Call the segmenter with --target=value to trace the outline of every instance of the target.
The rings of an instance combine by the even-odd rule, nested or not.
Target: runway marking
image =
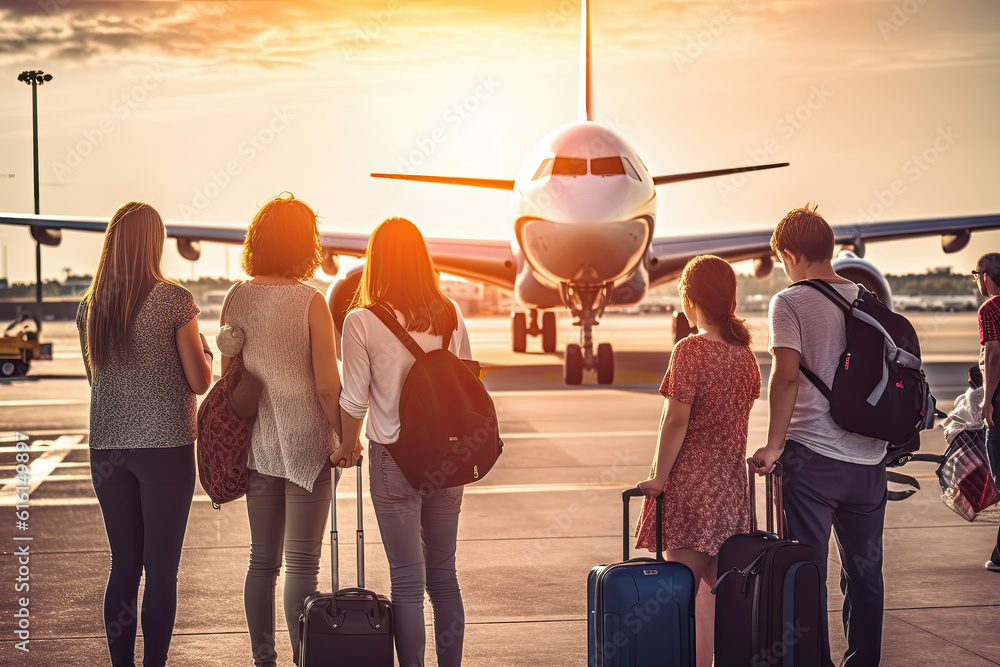
[[[51,430],[32,430],[30,435],[35,436],[68,435],[87,435],[90,429],[53,429]],[[2,431],[0,434],[0,442],[15,442],[18,440],[16,431]]]
[[[657,435],[657,430],[616,431],[561,432],[524,432],[506,433],[501,430],[501,438],[504,440],[547,439],[615,438],[628,437],[648,437]]]
[[[32,407],[55,406],[84,405],[89,405],[91,400],[57,399],[25,399],[23,400],[12,400],[0,401],[0,408],[5,407]]]
[[[550,484],[489,485],[471,486],[465,488],[465,495],[500,495],[528,493],[549,493],[556,492],[563,493],[602,490],[623,490],[623,485],[619,482],[597,482],[589,483]],[[32,498],[31,503],[32,507],[66,507],[97,506],[98,502],[95,496],[75,498]],[[191,503],[211,503],[211,499],[205,494],[195,494]],[[338,499],[356,499],[356,491],[341,491],[338,495]],[[933,473],[916,473],[914,477],[920,479],[937,479]],[[49,482],[75,477],[85,478],[81,476],[53,476],[48,479]],[[246,502],[244,497],[229,504],[242,504]],[[86,475],[85,480],[89,481],[90,477]],[[763,480],[758,480],[758,484],[762,484]]]
[[[33,493],[48,477],[64,459],[74,446],[78,445],[84,437],[80,435],[70,436],[63,435],[55,441],[36,440],[31,443],[31,450],[38,451],[43,448],[44,452],[29,463],[30,473],[29,494]],[[8,493],[21,484],[14,476],[3,481],[0,487],[0,496],[6,497]],[[35,506],[36,502],[33,497],[30,503]]]

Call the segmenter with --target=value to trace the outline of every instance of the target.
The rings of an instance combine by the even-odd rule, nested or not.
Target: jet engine
[[[335,326],[335,339],[337,343],[338,359],[342,351],[340,343],[344,320],[352,302],[362,276],[363,265],[351,269],[344,278],[331,284],[327,291],[326,298]]]
[[[888,283],[879,269],[869,262],[857,256],[854,252],[843,250],[832,261],[833,267],[837,274],[862,285],[875,294],[884,305],[893,308],[891,291]]]
[[[43,245],[55,247],[60,245],[62,238],[62,231],[59,229],[36,226],[32,225],[30,228],[30,235],[34,240]]]

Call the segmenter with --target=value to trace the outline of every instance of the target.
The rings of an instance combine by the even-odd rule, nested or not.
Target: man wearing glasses
[[[1000,393],[996,392],[1000,376],[1000,313],[1000,253],[987,253],[979,259],[973,274],[981,294],[987,297],[987,301],[979,308],[978,315],[981,349],[979,364],[982,373],[985,392],[984,396],[983,417],[987,427],[986,448],[993,481],[1000,488]],[[985,566],[989,571],[1000,572],[1000,530],[998,530],[997,544]]]

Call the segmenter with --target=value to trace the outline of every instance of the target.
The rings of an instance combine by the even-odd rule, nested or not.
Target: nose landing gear
[[[574,325],[580,327],[580,344],[571,344],[567,346],[564,362],[564,379],[567,385],[581,385],[584,370],[596,370],[598,384],[612,384],[614,379],[614,359],[612,347],[609,343],[599,344],[595,355],[592,333],[593,327],[599,324],[598,320],[603,313],[614,289],[613,283],[604,285],[581,287],[565,284],[561,286],[563,300],[577,320]]]

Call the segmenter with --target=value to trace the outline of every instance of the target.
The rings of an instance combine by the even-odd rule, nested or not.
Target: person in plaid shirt
[[[987,429],[986,449],[993,480],[1000,488],[1000,393],[996,392],[1000,376],[1000,295],[1000,253],[987,253],[980,258],[973,273],[980,292],[988,298],[979,309],[978,316],[981,350],[979,366],[982,373],[985,391],[984,395],[983,416]],[[998,530],[997,544],[985,566],[989,571],[1000,572],[1000,530]]]

